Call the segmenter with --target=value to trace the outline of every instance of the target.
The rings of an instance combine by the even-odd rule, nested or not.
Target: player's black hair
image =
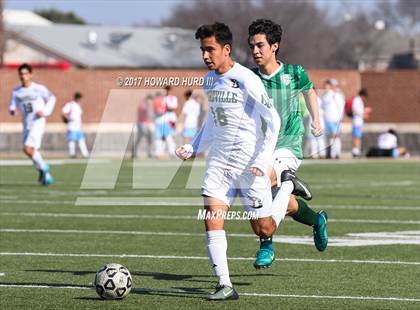
[[[191,97],[192,93],[192,91],[191,90],[187,90],[186,92],[185,90],[184,96],[188,99]]]
[[[167,91],[169,91],[173,88],[169,85],[167,85],[163,88]]]
[[[28,63],[25,63],[21,64],[18,68],[18,72],[20,73],[23,69],[27,69],[29,73],[32,73],[33,70],[31,65],[27,64]]]
[[[396,136],[397,136],[397,132],[393,129],[391,127],[388,131],[388,133],[392,134]]]
[[[360,88],[359,95],[360,96],[362,96],[367,98],[368,96],[368,92],[366,88],[362,88],[361,90]]]
[[[232,48],[233,37],[232,33],[227,25],[223,23],[218,22],[214,22],[216,23],[205,25],[203,25],[198,28],[195,34],[195,38],[198,40],[202,40],[213,36],[215,37],[217,43],[222,47],[227,44]]]
[[[283,31],[281,25],[278,24],[270,20],[266,19],[258,19],[253,21],[248,28],[248,43],[250,42],[250,38],[255,35],[260,34],[265,34],[267,41],[270,45],[270,46],[276,43],[280,44],[282,36]],[[278,53],[279,49],[277,49],[275,53]]]
[[[75,92],[73,97],[76,101],[81,99],[83,97],[82,93],[79,92]]]

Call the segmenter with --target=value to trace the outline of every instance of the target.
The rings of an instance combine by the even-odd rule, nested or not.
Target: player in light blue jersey
[[[27,64],[23,64],[18,68],[18,72],[21,85],[13,90],[9,106],[9,113],[13,116],[18,108],[22,114],[23,128],[23,152],[33,161],[34,165],[39,172],[39,182],[43,185],[48,185],[53,183],[53,178],[49,171],[49,167],[42,158],[40,151],[41,143],[46,123],[46,119],[52,112],[54,108],[56,100],[55,96],[44,86],[36,83],[32,81],[32,67]]]

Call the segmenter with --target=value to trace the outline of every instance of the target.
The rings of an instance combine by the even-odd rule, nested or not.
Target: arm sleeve
[[[16,99],[15,92],[12,92],[12,94],[9,104],[9,113],[16,111],[17,104]]]
[[[261,81],[258,80],[259,83],[254,83],[249,90],[247,104],[252,103],[255,109],[253,115],[254,118],[258,124],[262,119],[267,124],[265,134],[257,134],[257,136],[264,135],[258,141],[256,148],[257,153],[256,153],[254,161],[251,165],[251,167],[255,167],[266,173],[271,162],[272,155],[274,151],[277,140],[280,127],[280,119],[278,114],[270,100]]]
[[[69,104],[65,104],[62,109],[62,113],[64,114],[68,114],[70,112],[70,108]]]
[[[305,70],[302,66],[298,65],[297,69],[299,82],[298,85],[299,91],[307,92],[311,89],[313,88],[313,84],[310,80]]]
[[[364,110],[363,105],[363,101],[362,103],[360,97],[357,97],[353,99],[352,109],[353,115],[363,116]]]
[[[43,111],[45,116],[47,116],[51,115],[54,109],[56,101],[56,97],[45,87],[42,87],[41,92],[42,97],[45,103],[45,105]]]
[[[214,122],[210,114],[209,114],[206,121],[203,126],[200,130],[195,137],[193,143],[192,141],[193,151],[193,155],[206,151],[210,146],[212,142],[213,134]]]

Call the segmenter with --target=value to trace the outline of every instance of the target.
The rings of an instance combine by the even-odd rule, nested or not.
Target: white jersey
[[[377,144],[378,148],[383,149],[388,149],[386,150],[397,148],[397,137],[393,134],[387,132],[380,135],[379,135]]]
[[[250,70],[237,63],[228,71],[220,75],[211,70],[204,79],[205,91],[208,98],[209,108],[208,118],[193,143],[194,154],[210,147],[207,159],[207,167],[216,167],[224,169],[231,169],[237,172],[242,172],[245,168],[256,167],[266,172],[272,156],[280,127],[280,120],[277,112],[274,108],[259,77]]]
[[[184,128],[197,128],[198,124],[198,120],[200,115],[200,104],[195,100],[191,98],[185,102],[182,112],[185,116],[184,124]]]
[[[364,103],[361,97],[359,96],[357,96],[353,98],[352,107],[352,115],[353,113],[352,122],[353,126],[359,127],[364,125]]]
[[[18,86],[13,90],[9,106],[9,111],[16,111],[16,109],[21,110],[24,130],[30,130],[33,126],[39,127],[45,125],[45,117],[39,117],[35,114],[41,110],[45,116],[49,116],[53,111],[56,99],[48,89],[43,85],[32,82],[29,87]]]
[[[340,122],[343,116],[345,104],[345,100],[343,95],[339,92],[334,91],[330,89],[322,98],[322,103],[321,108],[324,112],[324,117],[326,122]]]
[[[178,100],[176,96],[172,95],[168,95],[164,97],[164,101],[166,105],[167,111],[164,115],[165,115],[165,120],[171,124],[172,125],[174,125],[177,121],[177,116],[175,112],[178,106]]]
[[[66,114],[68,117],[69,122],[68,120],[67,126],[69,131],[81,131],[81,124],[82,110],[81,105],[74,101],[70,101],[64,105],[62,109],[62,113]]]

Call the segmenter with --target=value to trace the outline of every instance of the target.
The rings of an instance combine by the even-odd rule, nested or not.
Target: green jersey
[[[282,148],[287,148],[299,159],[303,158],[302,144],[303,136],[305,132],[302,116],[304,112],[299,102],[303,92],[307,92],[314,86],[309,79],[307,74],[301,65],[289,64],[281,64],[280,68],[269,77],[261,73],[258,68],[252,69],[261,79],[266,89],[268,95],[272,100],[281,120],[281,126],[276,146],[276,150]]]

